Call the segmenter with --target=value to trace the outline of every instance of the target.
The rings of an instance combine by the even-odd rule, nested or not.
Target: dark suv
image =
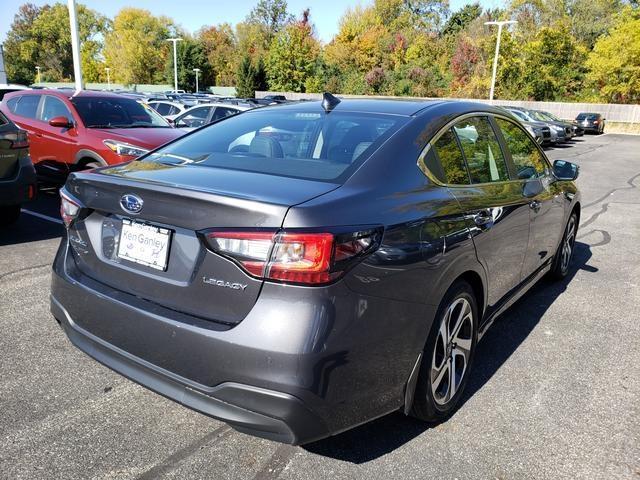
[[[431,423],[447,419],[462,397],[478,341],[493,321],[546,273],[561,279],[569,270],[580,213],[580,196],[575,184],[577,166],[560,160],[552,166],[537,143],[515,119],[498,108],[474,103],[373,100],[342,100],[326,94],[323,101],[289,104],[252,110],[207,126],[127,164],[72,174],[61,193],[67,237],[61,244],[53,268],[51,306],[53,314],[75,346],[120,373],[184,405],[227,422],[239,430],[284,442],[305,444],[399,409]]]
[[[21,205],[33,199],[36,193],[36,177],[35,170],[29,156],[29,145],[26,132],[20,129],[0,112],[0,226],[5,226],[15,222],[19,217],[21,210]]]

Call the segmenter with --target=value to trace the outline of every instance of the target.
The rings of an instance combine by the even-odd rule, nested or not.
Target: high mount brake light
[[[326,284],[340,277],[348,267],[351,262],[373,251],[378,246],[380,234],[377,229],[346,234],[288,231],[279,232],[273,231],[209,231],[204,233],[208,243],[212,250],[232,259],[250,274],[256,277],[288,283],[311,285]]]
[[[61,204],[60,209],[60,214],[63,221],[64,225],[68,228],[77,216],[80,210],[80,205],[73,200],[68,196],[60,189]]]

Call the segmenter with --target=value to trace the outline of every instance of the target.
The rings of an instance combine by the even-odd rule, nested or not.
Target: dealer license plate
[[[127,219],[123,219],[117,256],[120,258],[147,266],[155,269],[164,271],[167,267],[168,254],[171,238],[171,231],[168,229],[138,222]]]

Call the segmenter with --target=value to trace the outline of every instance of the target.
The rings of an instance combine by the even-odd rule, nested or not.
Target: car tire
[[[0,226],[8,226],[14,223],[18,220],[21,213],[21,205],[12,205],[10,206],[0,206]]]
[[[464,392],[469,376],[476,348],[479,317],[476,298],[470,285],[464,281],[457,281],[446,293],[439,307],[424,349],[411,410],[410,414],[416,418],[431,423],[439,423],[447,419],[455,410]],[[454,385],[453,392],[450,385]]]
[[[550,272],[550,277],[557,280],[563,279],[567,276],[575,248],[575,242],[578,226],[577,214],[572,212],[565,228],[561,242],[558,247],[553,260]]]

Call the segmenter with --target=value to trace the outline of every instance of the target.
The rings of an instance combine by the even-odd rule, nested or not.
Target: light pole
[[[37,81],[39,85],[41,82],[41,75],[40,71],[41,67],[40,66],[36,66],[37,74]]]
[[[75,0],[68,0],[68,6],[70,23],[71,37],[72,50],[74,70],[75,90],[82,90],[84,86],[81,69],[80,50],[80,44],[79,40],[77,16]]]
[[[198,79],[199,72],[202,71],[198,68],[194,68],[193,70],[195,73],[195,86],[196,84],[195,93],[197,94],[199,92]]]
[[[486,25],[498,25],[498,32],[496,44],[495,54],[493,64],[493,69],[491,86],[490,93],[490,101],[493,101],[495,84],[500,44],[502,29],[504,25],[517,23],[517,21],[491,21],[483,23]]]
[[[105,69],[107,75],[108,87],[108,91],[112,90],[111,89],[110,80],[110,69],[111,68],[107,67]]]
[[[182,38],[169,38],[171,39],[167,39],[167,41],[173,42],[173,46],[174,68],[174,92],[177,93],[178,87],[177,66],[177,42],[182,40]]]

